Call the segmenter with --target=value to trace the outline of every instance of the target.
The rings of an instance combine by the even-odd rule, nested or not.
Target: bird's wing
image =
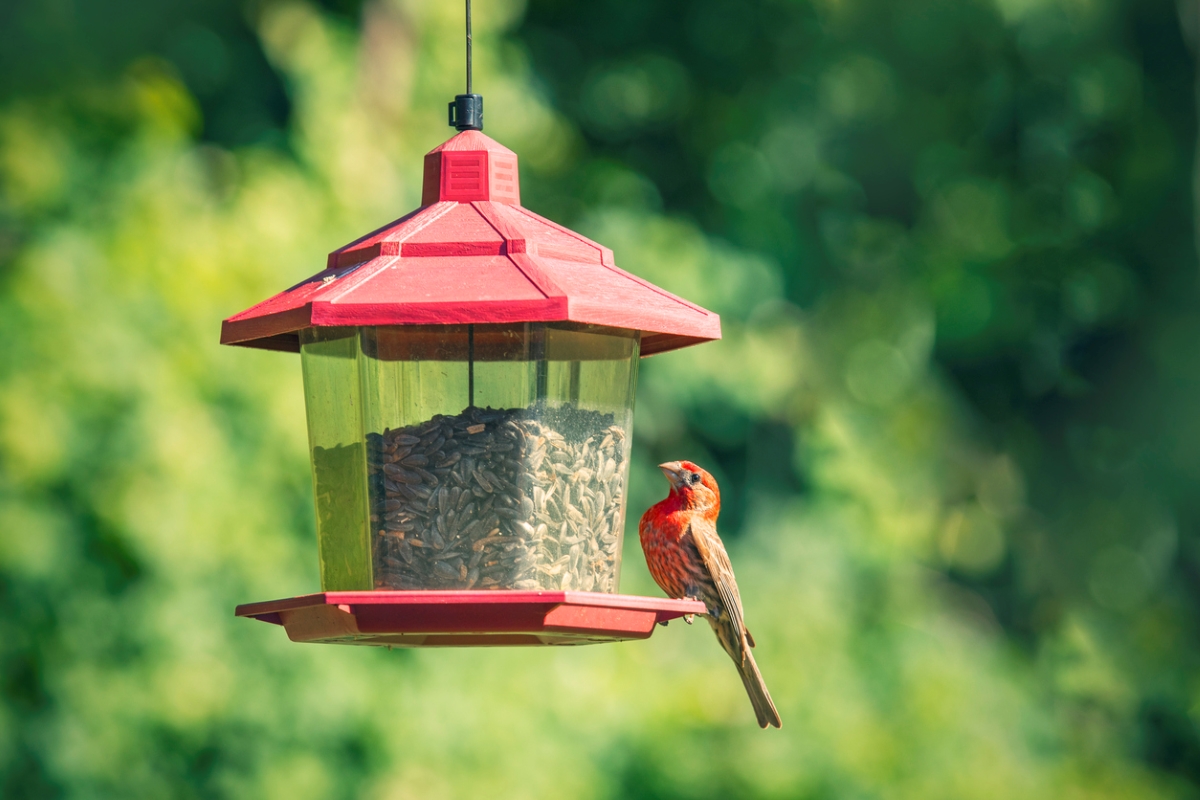
[[[730,560],[713,523],[703,519],[695,519],[689,525],[689,530],[706,569],[710,576],[721,600],[735,627],[740,633],[745,633],[744,615],[739,593]]]

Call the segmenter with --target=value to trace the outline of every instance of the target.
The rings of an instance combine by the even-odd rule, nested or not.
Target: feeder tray
[[[656,625],[685,615],[706,613],[700,601],[571,591],[422,591],[384,591],[328,592],[238,606],[235,614],[283,626],[291,642],[415,647],[580,645],[650,638]]]

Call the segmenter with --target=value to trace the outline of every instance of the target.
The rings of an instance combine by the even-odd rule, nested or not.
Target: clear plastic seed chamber
[[[310,328],[300,338],[315,491],[322,588],[326,590],[395,589],[575,590],[615,593],[618,587],[639,341],[637,331],[567,323],[526,323],[503,325],[386,326]]]

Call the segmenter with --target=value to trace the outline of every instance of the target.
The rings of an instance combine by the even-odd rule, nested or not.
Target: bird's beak
[[[669,462],[658,465],[664,475],[673,487],[678,487],[683,479],[685,471],[679,461],[674,462]]]

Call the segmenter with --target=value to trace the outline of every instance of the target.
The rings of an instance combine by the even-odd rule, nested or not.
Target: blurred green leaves
[[[520,153],[525,204],[612,247],[621,266],[723,315],[724,340],[643,362],[622,590],[656,594],[631,530],[641,511],[666,491],[653,464],[688,457],[710,467],[723,486],[723,521],[764,673],[787,724],[780,733],[758,731],[732,669],[704,626],[670,625],[647,643],[562,651],[390,652],[290,645],[280,631],[231,618],[233,604],[317,588],[298,364],[286,355],[217,347],[217,321],[317,269],[325,253],[417,204],[422,154],[445,138],[443,103],[461,89],[461,10],[456,4],[382,1],[363,5],[193,3],[176,8],[73,6],[73,16],[18,3],[0,37],[0,153],[0,707],[0,793],[7,797],[632,797],[1191,797],[1200,778],[1195,630],[1199,380],[1191,180],[1194,70],[1174,7],[1163,2],[724,2],[476,3],[476,84],[488,99],[488,132]],[[55,60],[11,58],[56,40]]]

